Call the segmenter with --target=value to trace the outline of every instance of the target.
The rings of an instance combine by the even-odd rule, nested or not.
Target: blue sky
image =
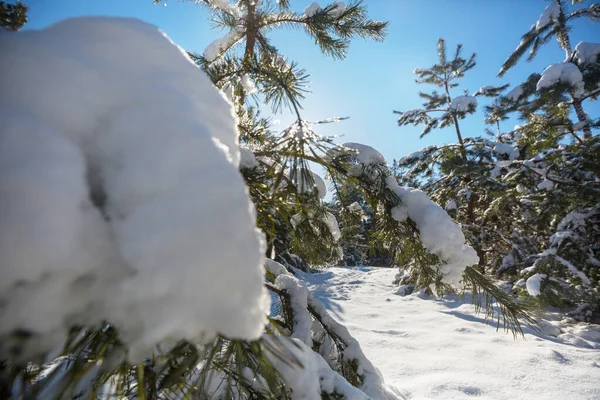
[[[520,84],[531,72],[541,72],[547,65],[564,60],[564,53],[555,42],[548,44],[531,64],[523,61],[499,80],[496,76],[499,68],[548,3],[540,0],[366,0],[371,18],[391,22],[387,41],[380,43],[358,39],[350,46],[348,57],[342,61],[324,57],[308,36],[299,30],[284,30],[272,33],[273,43],[290,59],[299,62],[311,75],[311,93],[303,104],[303,117],[308,120],[317,120],[335,116],[351,116],[348,121],[319,126],[317,133],[342,136],[339,141],[356,141],[371,145],[381,151],[389,161],[428,145],[456,141],[452,128],[433,132],[424,139],[419,139],[420,129],[415,127],[398,127],[392,109],[405,110],[419,107],[421,103],[417,93],[421,90],[429,90],[428,86],[415,84],[412,71],[417,67],[428,67],[437,61],[436,44],[438,38],[445,37],[451,50],[459,43],[464,44],[464,54],[477,53],[477,66],[463,79],[461,87],[473,92],[483,85]],[[87,15],[125,16],[138,18],[157,25],[179,45],[189,50],[202,51],[212,40],[223,35],[218,31],[212,30],[208,12],[204,7],[183,1],[170,0],[167,6],[154,6],[150,0],[26,0],[30,8],[28,29],[42,28],[64,18]],[[581,40],[596,42],[600,37],[600,24],[579,20],[572,31],[573,46]],[[483,115],[479,112],[460,123],[464,136],[480,136],[484,131]],[[291,0],[292,6],[301,11],[314,0]],[[600,114],[600,105],[585,104],[586,111],[595,118]],[[289,114],[273,117],[282,121],[280,128],[293,120]],[[501,126],[507,130],[512,128],[512,122]],[[482,98],[480,108],[487,101]]]

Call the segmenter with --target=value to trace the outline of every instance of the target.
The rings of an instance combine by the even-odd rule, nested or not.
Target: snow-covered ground
[[[392,283],[396,270],[371,268],[341,268],[335,267],[316,274],[300,274],[316,297],[322,301],[334,317],[347,326],[351,334],[358,339],[365,354],[383,373],[386,383],[396,387],[409,399],[571,399],[600,399],[600,328],[583,325],[569,326],[556,321],[544,323],[544,334],[538,334],[526,328],[525,338],[514,339],[511,334],[482,323],[482,316],[476,314],[472,305],[460,302],[456,297],[438,299],[419,294],[398,296]]]

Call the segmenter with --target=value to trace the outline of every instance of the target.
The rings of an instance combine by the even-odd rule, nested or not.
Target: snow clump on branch
[[[60,343],[73,325],[98,326],[105,321],[115,325],[129,349],[129,359],[136,363],[151,355],[157,344],[173,343],[185,339],[198,344],[220,333],[232,338],[257,339],[263,332],[269,301],[263,285],[264,239],[255,226],[255,212],[238,167],[240,160],[236,122],[231,106],[198,67],[156,27],[131,18],[91,18],[69,19],[42,30],[0,35],[2,80],[0,90],[2,129],[0,133],[0,251],[2,255],[0,291],[0,360],[12,357],[17,346],[23,360],[45,353]],[[14,332],[27,332],[31,340],[16,342]]]

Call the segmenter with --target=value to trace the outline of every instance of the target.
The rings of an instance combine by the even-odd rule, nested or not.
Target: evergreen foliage
[[[460,223],[470,244],[477,250],[480,257],[479,271],[507,280],[513,292],[531,306],[550,305],[568,310],[576,319],[598,322],[600,317],[598,231],[600,142],[597,135],[600,119],[584,113],[585,102],[597,100],[599,81],[597,44],[581,42],[572,50],[569,23],[580,17],[593,21],[598,21],[598,6],[594,4],[572,9],[563,1],[555,1],[545,10],[501,68],[501,76],[528,51],[530,61],[542,45],[555,38],[565,51],[567,61],[549,66],[544,72],[531,74],[525,82],[504,93],[508,85],[496,88],[482,87],[474,95],[488,93],[494,100],[485,106],[486,124],[495,127],[495,132],[487,128],[483,138],[476,133],[464,137],[458,126],[460,119],[475,111],[475,100],[470,100],[462,113],[452,107],[453,98],[448,89],[458,87],[451,81],[463,71],[456,64],[475,66],[475,58],[447,60],[443,40],[437,44],[440,62],[429,69],[416,69],[417,82],[431,84],[444,88],[445,94],[419,94],[425,99],[424,108],[400,113],[399,125],[424,125],[423,135],[434,129],[454,125],[459,143],[428,147],[404,157],[399,162],[398,179],[424,190]],[[516,116],[521,124],[508,132],[501,130],[502,123]],[[404,281],[417,282],[418,278],[405,274]]]
[[[215,23],[225,30],[225,36],[212,43],[204,54],[190,52],[190,56],[235,105],[244,157],[240,168],[257,211],[257,225],[265,234],[268,242],[265,284],[275,301],[263,338],[252,343],[221,337],[200,348],[187,341],[155,352],[152,358],[134,366],[126,360],[127,346],[119,340],[118,328],[107,323],[101,330],[75,326],[64,347],[49,360],[33,360],[25,365],[4,365],[0,371],[18,396],[94,398],[103,395],[145,399],[168,398],[291,398],[294,389],[283,372],[286,366],[303,367],[295,355],[307,348],[322,356],[336,379],[350,384],[348,389],[322,387],[322,398],[343,398],[367,394],[373,398],[395,398],[391,393],[372,392],[381,385],[381,378],[344,327],[334,321],[293,274],[343,259],[341,238],[345,240],[346,263],[364,260],[367,245],[374,245],[376,253],[388,254],[405,272],[401,279],[419,288],[429,287],[441,294],[452,289],[442,273],[451,263],[426,248],[415,217],[397,218],[404,206],[391,170],[373,148],[368,161],[361,150],[350,144],[340,145],[316,133],[320,125],[341,119],[307,122],[301,115],[301,102],[307,90],[308,74],[295,62],[282,55],[269,39],[268,33],[279,27],[301,28],[328,57],[343,58],[353,37],[383,40],[388,23],[369,20],[364,2],[334,3],[321,7],[309,6],[302,14],[292,10],[289,1],[239,0],[235,4],[219,0],[203,0]],[[519,239],[498,242],[498,235],[513,238],[510,223],[489,210],[500,210],[519,201],[512,197],[500,202],[496,193],[507,192],[507,184],[493,177],[496,164],[522,159],[495,149],[513,139],[499,138],[496,144],[484,139],[463,138],[458,122],[475,111],[475,97],[496,97],[505,87],[485,87],[472,95],[450,96],[463,74],[475,66],[475,55],[463,59],[460,45],[449,60],[443,39],[438,43],[439,63],[427,70],[416,70],[420,82],[439,86],[444,92],[423,93],[424,109],[401,113],[399,124],[425,124],[424,135],[436,128],[454,126],[459,145],[434,147],[401,161],[402,168],[411,166],[404,179],[421,186],[438,202],[448,201],[447,211],[456,215],[482,260],[479,266],[467,266],[462,277],[463,290],[472,290],[474,300],[488,317],[498,319],[498,325],[519,334],[521,321],[532,323],[527,305],[515,300],[483,274],[491,264],[488,251],[504,252]],[[287,108],[297,116],[296,122],[275,134],[269,119],[259,116],[256,105],[268,104],[275,113]],[[555,227],[562,232],[575,220],[587,222],[578,235],[596,234],[597,213],[581,205],[578,216]],[[322,179],[310,170],[311,163],[322,166],[335,187],[337,207],[325,205]],[[593,242],[587,239],[550,243],[563,258],[577,253],[576,248]],[[534,174],[526,175],[531,188],[541,180]],[[576,152],[572,162],[588,162],[588,157]],[[536,236],[534,245],[541,250],[542,242]],[[549,218],[545,214],[538,224],[543,225]],[[489,219],[497,225],[478,223]],[[339,230],[335,213],[343,225]],[[498,109],[498,121],[505,115]],[[449,200],[460,203],[454,209]]]
[[[21,27],[27,23],[27,15],[28,7],[20,2],[15,3],[17,4],[11,4],[0,0],[0,27],[6,30],[15,31],[19,30]]]

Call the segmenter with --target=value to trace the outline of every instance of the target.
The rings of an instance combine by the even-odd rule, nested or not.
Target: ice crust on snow
[[[584,87],[583,76],[577,65],[570,62],[560,62],[562,63],[553,64],[549,66],[544,70],[540,79],[537,83],[536,88],[538,91],[549,88],[560,82],[570,85],[573,91],[573,96],[577,98],[582,96],[584,92]]]
[[[578,63],[582,65],[596,63],[599,55],[600,55],[600,43],[592,43],[581,41],[575,46],[575,53]]]
[[[552,22],[556,21],[560,14],[560,7],[556,4],[547,6],[538,19],[535,25],[535,29],[538,30],[542,29]]]
[[[451,109],[460,112],[466,112],[473,107],[477,106],[477,101],[475,96],[463,95],[461,96],[457,96],[452,99],[450,106]]]
[[[150,354],[156,344],[186,339],[195,342],[219,333],[235,338],[257,339],[262,334],[269,301],[263,286],[263,237],[255,227],[255,212],[238,169],[240,159],[236,121],[231,106],[198,67],[156,27],[130,18],[93,18],[68,19],[41,31],[27,31],[0,35],[2,79],[0,83],[0,112],[3,125],[0,136],[0,252],[2,256],[0,290],[0,358],[7,358],[8,335],[17,330],[32,332],[34,339],[22,349],[24,359],[53,349],[73,324],[92,325],[106,320],[118,327],[121,338],[130,346],[129,359],[139,361]]]
[[[458,285],[465,269],[478,263],[479,259],[474,249],[466,244],[464,235],[461,229],[440,206],[435,203],[422,191],[408,187],[403,188],[398,185],[394,177],[386,177],[386,186],[399,197],[403,205],[407,207],[409,218],[415,222],[419,230],[420,238],[424,247],[437,256],[445,263],[437,267],[443,275],[443,279],[447,284]]]

